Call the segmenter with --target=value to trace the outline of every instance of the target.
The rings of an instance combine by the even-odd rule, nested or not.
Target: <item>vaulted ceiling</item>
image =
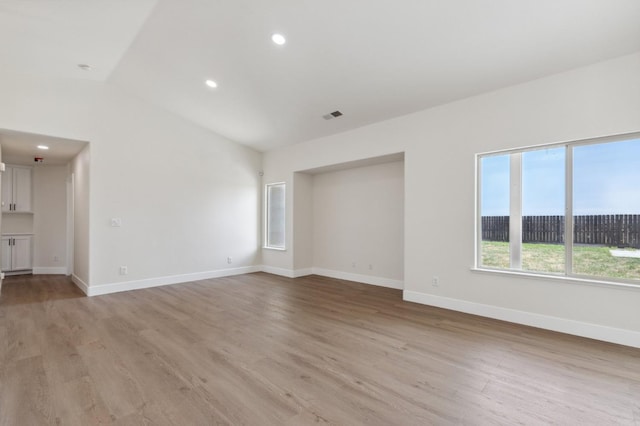
[[[640,2],[636,0],[448,0],[0,0],[0,69],[59,78],[79,78],[105,81],[235,141],[263,151],[346,130],[640,50]],[[283,34],[288,41],[282,47],[270,41],[273,33]],[[326,121],[322,116],[337,109],[345,115]],[[212,90],[204,85],[206,79],[216,80],[218,87]],[[78,64],[91,65],[91,70],[81,70]]]

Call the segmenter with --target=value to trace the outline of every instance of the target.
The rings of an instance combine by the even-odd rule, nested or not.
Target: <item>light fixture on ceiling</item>
[[[78,64],[77,67],[84,71],[91,71],[93,69],[91,65],[87,64]]]
[[[274,43],[278,45],[283,45],[286,43],[286,39],[282,34],[274,33],[271,38]]]
[[[48,150],[49,148],[48,146],[44,145],[38,145],[37,148],[41,150]]]
[[[214,80],[208,79],[205,82],[206,85],[211,88],[217,88],[218,86],[218,85]]]

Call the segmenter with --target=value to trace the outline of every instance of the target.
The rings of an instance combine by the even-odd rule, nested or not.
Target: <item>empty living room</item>
[[[602,425],[640,425],[640,24],[640,2],[633,0],[579,0],[520,2],[501,0],[298,1],[222,0],[4,0],[0,2],[0,234],[0,425]]]

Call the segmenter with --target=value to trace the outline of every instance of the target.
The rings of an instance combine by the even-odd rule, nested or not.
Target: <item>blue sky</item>
[[[611,214],[640,214],[640,139],[627,141],[574,147],[574,190],[574,215]],[[528,151],[522,155],[522,199],[523,215],[564,215],[565,147]],[[509,215],[509,154],[482,157],[482,216]]]

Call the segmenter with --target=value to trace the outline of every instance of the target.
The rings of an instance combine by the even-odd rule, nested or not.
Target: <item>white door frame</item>
[[[74,269],[74,209],[75,205],[74,201],[75,179],[74,173],[70,173],[67,179],[66,185],[67,195],[67,233],[66,240],[67,238],[66,250],[67,268],[66,275],[68,276],[73,275]]]

